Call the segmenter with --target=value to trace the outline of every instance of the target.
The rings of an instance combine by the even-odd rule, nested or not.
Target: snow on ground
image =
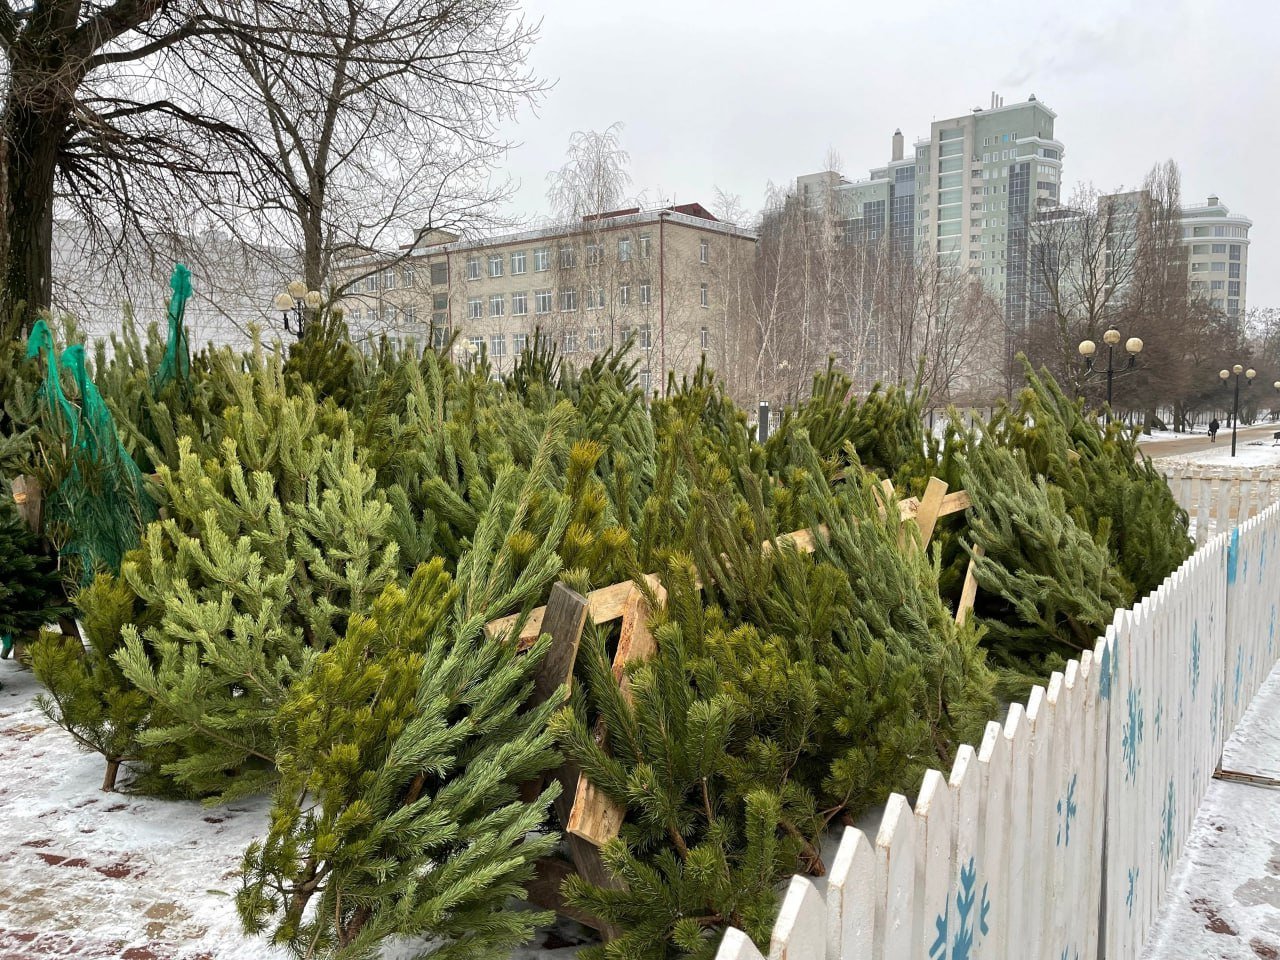
[[[1143,956],[1144,960],[1189,960],[1212,957],[1227,960],[1280,959],[1280,790],[1268,786],[1213,780],[1208,789]],[[1280,671],[1278,667],[1269,677],[1224,750],[1222,769],[1272,778],[1280,778]]]
[[[1269,437],[1265,439],[1252,439],[1246,442],[1238,439],[1236,457],[1232,458],[1229,432],[1220,432],[1216,443],[1206,450],[1160,458],[1158,462],[1159,467],[1185,466],[1252,468],[1270,466],[1280,466],[1280,446]]]
[[[32,674],[8,659],[0,662],[0,881],[0,960],[278,960],[288,953],[241,934],[233,900],[242,853],[250,840],[265,833],[269,799],[262,797],[217,808],[102,791],[103,759],[80,750],[65,732],[51,723],[34,703],[40,687]],[[535,944],[515,952],[512,960],[567,960],[578,948],[544,949]],[[579,942],[564,924],[539,936],[537,943]],[[404,944],[386,952],[386,960],[413,957],[418,951]]]

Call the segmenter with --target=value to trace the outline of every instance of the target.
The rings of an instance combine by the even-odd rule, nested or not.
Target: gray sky
[[[515,209],[528,217],[545,213],[546,172],[561,165],[570,133],[622,121],[635,189],[647,199],[711,204],[716,186],[738,195],[751,212],[762,208],[767,187],[822,168],[834,148],[846,175],[856,178],[889,159],[891,133],[900,126],[908,143],[928,134],[929,122],[988,104],[993,89],[1012,103],[1033,93],[1057,113],[1056,136],[1065,143],[1064,184],[1087,180],[1104,189],[1137,185],[1153,163],[1173,157],[1182,169],[1184,201],[1202,201],[1210,192],[1252,219],[1248,306],[1280,305],[1280,277],[1275,272],[1280,214],[1280,61],[1273,46],[1280,35],[1280,5],[1271,0],[1146,0],[1134,3],[1077,0],[1049,5],[1010,0],[862,4],[849,0],[796,0],[790,3],[714,0],[524,0],[529,17],[542,19],[542,36],[533,53],[533,67],[556,84],[535,115],[528,111],[506,132],[521,144],[510,154],[507,172],[519,181]]]

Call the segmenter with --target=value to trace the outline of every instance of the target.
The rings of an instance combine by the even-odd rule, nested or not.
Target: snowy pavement
[[[1143,960],[1187,960],[1207,958],[1226,960],[1275,960],[1280,957],[1280,787],[1215,779],[1208,789],[1145,952]],[[1267,680],[1224,749],[1222,770],[1280,781],[1280,666]]]
[[[1205,434],[1187,435],[1167,435],[1139,438],[1139,448],[1147,456],[1160,461],[1161,465],[1173,461],[1209,465],[1232,465],[1230,454],[1230,428],[1224,428],[1219,431],[1216,441],[1210,441]],[[1280,446],[1272,446],[1274,433],[1280,429],[1280,423],[1268,422],[1239,428],[1237,432],[1237,457],[1233,465],[1240,466],[1246,465],[1241,459],[1246,450],[1255,451],[1254,456],[1267,456],[1255,452],[1266,449],[1280,453]]]
[[[40,689],[32,673],[5,659],[0,662],[0,885],[0,960],[277,960],[290,954],[242,934],[232,898],[239,885],[239,861],[250,840],[265,833],[269,799],[262,797],[220,808],[102,791],[103,759],[82,751],[40,712],[34,700]],[[542,932],[540,943],[515,951],[513,960],[561,960],[577,953],[570,925]],[[401,960],[419,954],[410,944],[384,950],[384,960]]]

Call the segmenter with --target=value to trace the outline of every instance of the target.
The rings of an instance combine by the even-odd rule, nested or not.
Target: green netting
[[[170,282],[172,292],[167,311],[168,327],[168,337],[163,358],[151,381],[153,393],[158,394],[163,387],[176,379],[190,380],[190,359],[188,339],[184,324],[185,306],[193,291],[189,269],[181,263],[175,265]]]
[[[64,424],[64,478],[46,505],[46,523],[59,530],[59,551],[64,560],[77,559],[81,583],[87,583],[101,569],[118,573],[124,553],[138,545],[141,527],[157,517],[156,506],[146,490],[143,475],[119,441],[113,417],[86,371],[84,345],[76,344],[63,349],[59,364],[54,365],[55,342],[44,320],[38,320],[28,340],[28,358],[45,351],[47,374],[40,391],[50,409],[52,429]],[[80,405],[73,403],[63,390],[59,366],[68,372],[76,386]]]

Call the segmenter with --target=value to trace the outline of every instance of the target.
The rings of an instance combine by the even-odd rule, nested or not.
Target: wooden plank
[[[569,905],[564,899],[561,892],[564,881],[569,877],[576,874],[574,867],[561,857],[541,857],[535,864],[534,875],[527,886],[525,896],[530,904],[570,918],[600,932],[608,930],[608,925],[601,922],[593,915]]]
[[[981,545],[975,544],[972,548],[972,555],[967,566],[960,599],[956,613],[955,620],[957,624],[962,625],[966,622],[969,613],[974,607],[978,585],[975,568],[975,557],[981,557],[985,555],[985,551]]]
[[[625,809],[600,792],[586,777],[580,777],[566,829],[569,833],[600,847],[618,835],[625,816]],[[649,659],[656,650],[656,643],[648,624],[651,610],[644,592],[634,588],[623,606],[622,625],[619,642],[613,663],[613,674],[626,701],[631,704],[632,696],[627,671],[628,663]],[[599,723],[595,732],[597,741],[603,744],[606,734],[603,723]],[[655,592],[660,603],[665,600],[665,591],[659,584]]]
[[[950,883],[953,898],[963,894],[972,894],[974,901],[974,922],[973,926],[975,955],[982,955],[983,934],[981,921],[986,907],[986,867],[977,860],[981,853],[979,842],[980,836],[981,778],[974,749],[968,743],[959,747],[948,781],[948,787],[952,800],[953,828],[953,846]]]
[[[846,827],[831,868],[827,888],[827,941],[826,960],[869,960],[874,945],[876,892],[874,881],[875,873],[875,852],[872,844],[860,830]]]
[[[773,929],[768,960],[819,960],[826,955],[825,941],[826,921],[824,899],[810,880],[798,875],[793,875]]]
[[[877,891],[874,958],[888,958],[910,957],[912,941],[915,861],[914,850],[914,818],[905,797],[891,793],[876,838],[876,864],[875,885]]]
[[[588,600],[558,581],[552,588],[542,625],[551,637],[551,644],[536,673],[531,703],[539,704],[549,700],[562,685],[566,692],[571,689],[574,667],[588,611]]]
[[[1006,902],[1008,959],[1028,957],[1027,947],[1032,937],[1025,905],[1032,895],[1028,881],[1028,860],[1031,759],[1031,730],[1022,704],[1015,703],[1010,706],[1003,732],[1009,746],[1010,761],[1009,796],[1006,848],[1008,853],[1007,896]]]
[[[32,533],[39,535],[43,503],[41,486],[37,477],[26,475],[15,477],[11,485],[13,498],[17,506],[17,512]]]
[[[949,493],[944,496],[938,513],[939,517],[946,516],[966,510],[972,505],[970,496],[966,490],[960,490]]]
[[[946,494],[948,487],[946,482],[936,477],[931,477],[928,482],[915,519],[920,535],[919,541],[922,549],[926,548],[931,538],[941,507],[942,501]]]

